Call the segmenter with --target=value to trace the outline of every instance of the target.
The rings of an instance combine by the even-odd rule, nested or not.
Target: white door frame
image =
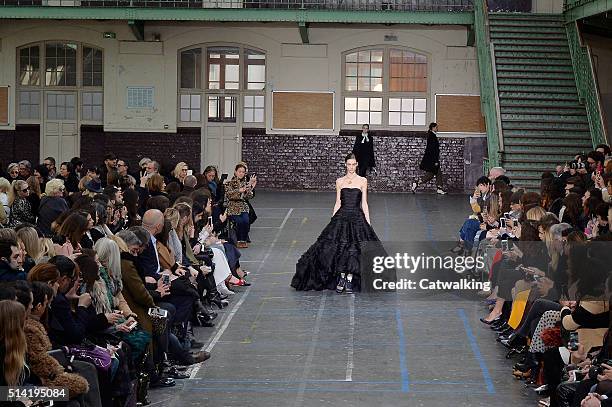
[[[210,125],[222,127],[231,125],[236,127],[236,133],[234,137],[236,145],[238,159],[232,166],[242,159],[242,124],[241,111],[242,113],[241,96],[239,92],[224,92],[222,93],[204,93],[203,98],[203,118],[201,136],[201,150],[200,154],[201,158],[201,164],[202,172],[207,166],[212,164],[206,160],[208,137],[208,128],[209,124],[208,117],[208,96],[217,96],[236,97],[236,106],[235,108],[236,122],[210,122]],[[225,164],[222,162],[223,158],[221,155],[219,162],[220,164],[218,170],[220,176],[223,171],[222,165]],[[223,131],[221,131],[221,139],[223,136]],[[232,176],[233,172],[228,175]],[[222,142],[220,147],[222,149]]]

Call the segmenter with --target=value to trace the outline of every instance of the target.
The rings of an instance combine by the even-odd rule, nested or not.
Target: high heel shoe
[[[251,286],[251,283],[246,282],[244,279],[238,279],[237,283],[229,283],[235,286]]]
[[[480,318],[480,321],[485,324],[490,326],[490,325],[495,323],[501,320],[501,318],[499,315],[498,317],[494,319],[489,321],[484,318]]]
[[[519,370],[514,370],[513,372],[513,376],[518,380],[527,379],[531,377],[531,369],[526,372],[523,372]]]

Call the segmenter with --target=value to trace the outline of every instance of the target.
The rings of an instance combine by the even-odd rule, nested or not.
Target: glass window
[[[202,65],[202,50],[198,48],[181,52],[180,63],[181,70],[180,75],[180,87],[187,89],[201,89]]]
[[[237,101],[235,96],[208,96],[208,122],[236,122],[236,103]]]
[[[40,47],[38,45],[20,49],[19,54],[19,84],[25,86],[40,86]]]
[[[259,52],[254,50],[247,50],[245,52],[246,59],[247,81],[247,89],[252,90],[264,90],[266,79],[265,54]]]
[[[422,126],[426,124],[426,99],[418,98],[419,99],[407,98],[389,98],[389,125],[392,126],[408,125],[415,126]]]
[[[264,123],[264,111],[265,113],[264,105],[264,96],[258,95],[246,95],[244,98],[244,116],[243,121],[246,123]]]
[[[425,56],[402,50],[392,49],[390,52],[390,79],[389,90],[392,92],[427,92],[427,60]]]
[[[214,47],[208,49],[208,89],[240,89],[240,80],[239,49],[231,47]]]
[[[77,58],[77,45],[72,43],[48,42],[45,47],[45,86],[76,86]]]
[[[94,121],[101,122],[103,119],[103,92],[82,92],[82,120],[87,121]]]
[[[380,49],[361,50],[349,53],[344,56],[344,99],[345,103],[344,112],[344,124],[351,125],[359,125],[364,123],[379,124],[386,126],[425,126],[427,121],[427,113],[428,69],[426,56],[407,50],[385,46]]]
[[[40,120],[40,91],[19,91],[19,119],[25,119]]]
[[[102,86],[103,82],[103,55],[102,50],[89,47],[83,47],[83,71],[82,86]]]
[[[201,122],[201,95],[197,94],[181,94],[180,97],[180,121],[185,122]]]
[[[362,124],[366,123],[371,124],[382,124],[382,98],[354,97],[345,97],[345,124]]]
[[[346,55],[345,62],[345,89],[348,91],[368,91],[383,92],[383,87],[382,77],[383,75],[383,50],[365,50]]]
[[[76,120],[76,96],[73,94],[61,94],[49,93],[47,96],[47,119],[54,120]]]

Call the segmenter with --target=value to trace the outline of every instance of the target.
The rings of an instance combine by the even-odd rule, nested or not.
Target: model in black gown
[[[355,175],[356,161],[351,153],[347,158],[347,176],[339,179],[336,186],[338,190],[339,205],[330,222],[324,229],[316,241],[301,257],[296,266],[296,272],[291,281],[291,286],[298,290],[312,290],[335,289],[339,292],[349,292],[362,290],[363,278],[360,265],[363,243],[375,242],[382,248],[379,239],[370,224],[367,203],[367,198],[363,197],[362,189],[367,190],[367,181],[363,178]]]

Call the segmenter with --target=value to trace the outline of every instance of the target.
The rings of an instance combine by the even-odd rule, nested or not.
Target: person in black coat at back
[[[427,142],[425,152],[419,167],[425,173],[419,181],[413,181],[411,189],[414,194],[419,185],[426,183],[435,177],[436,179],[437,193],[443,195],[447,193],[443,190],[443,182],[440,164],[440,152],[439,141],[437,137],[438,128],[437,123],[430,123],[427,135]]]
[[[355,155],[358,162],[358,167],[357,169],[358,175],[365,177],[367,173],[375,168],[375,163],[373,143],[373,137],[371,133],[369,133],[369,124],[363,124],[362,129],[362,133],[356,137],[355,143],[353,148],[353,152]]]

